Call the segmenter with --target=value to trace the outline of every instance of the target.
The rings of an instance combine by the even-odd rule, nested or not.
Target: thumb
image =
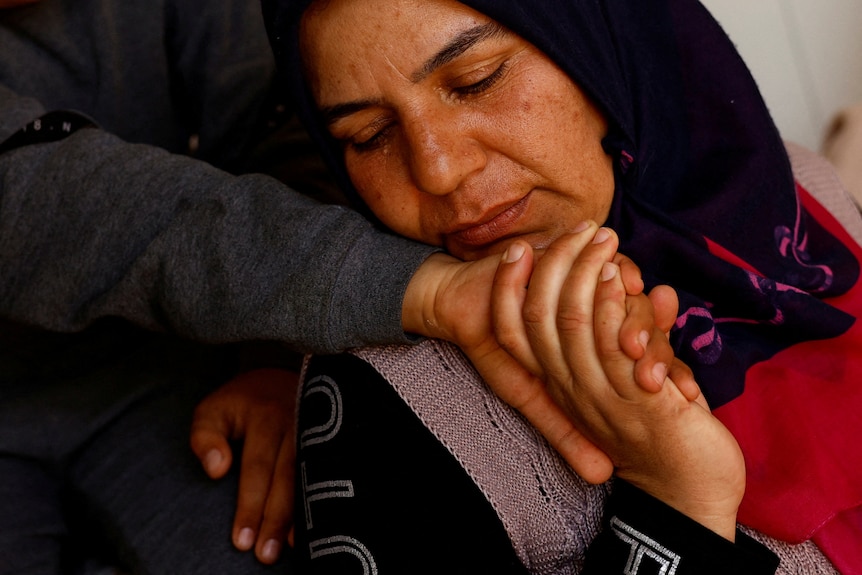
[[[608,480],[614,469],[613,463],[607,455],[576,428],[573,423],[551,397],[541,380],[531,374],[500,347],[490,353],[470,357],[471,361],[489,386],[502,400],[520,412],[583,479],[590,483],[597,484]]]
[[[614,465],[608,455],[577,429],[544,388],[537,388],[527,402],[516,407],[526,419],[538,430],[579,476],[589,483],[596,484],[609,480],[614,470]],[[520,372],[522,377],[527,376],[526,372]]]
[[[543,375],[542,367],[532,350],[523,317],[523,309],[533,268],[535,257],[532,247],[527,242],[517,241],[511,244],[500,261],[492,286],[492,326],[496,342],[523,367],[531,373],[538,376]]]

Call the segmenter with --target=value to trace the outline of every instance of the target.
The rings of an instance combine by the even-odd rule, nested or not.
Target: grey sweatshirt
[[[60,331],[77,331],[103,316],[120,316],[151,329],[166,330],[203,341],[220,342],[244,339],[278,339],[301,351],[329,352],[359,345],[408,341],[401,327],[401,303],[407,281],[432,249],[381,232],[349,209],[315,203],[265,175],[232,176],[247,164],[250,145],[259,134],[273,100],[274,66],[257,3],[252,0],[42,0],[34,5],[0,11],[0,142],[46,111],[69,108],[91,116],[102,129],[82,129],[60,142],[25,146],[0,155],[0,317]],[[197,160],[187,157],[189,137],[198,136]]]

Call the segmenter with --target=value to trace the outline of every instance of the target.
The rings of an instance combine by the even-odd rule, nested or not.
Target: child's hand
[[[209,476],[214,479],[224,477],[233,462],[229,440],[242,440],[243,444],[237,507],[232,533],[233,545],[244,551],[254,548],[257,559],[269,565],[277,560],[292,528],[294,491],[295,443],[294,421],[298,374],[277,369],[266,369],[245,373],[225,384],[205,398],[196,408],[191,430],[191,446]]]
[[[579,405],[567,404],[590,424],[598,444],[603,445],[616,462],[616,474],[732,541],[735,534],[736,512],[744,490],[745,468],[739,447],[727,429],[710,414],[702,394],[693,402],[680,393],[672,379],[666,379],[658,391],[646,393],[632,378],[631,360],[620,345],[620,328],[627,319],[628,301],[618,267],[613,263],[604,263],[594,296],[595,346],[599,361],[613,393],[604,393],[601,377],[584,378],[584,385],[575,385]],[[589,334],[585,335],[582,344],[589,344]],[[592,400],[593,406],[584,408]]]
[[[654,288],[647,298],[643,293],[643,284],[639,269],[627,256],[617,253],[612,261],[618,265],[627,296],[626,301],[627,313],[619,335],[620,345],[630,359],[635,360],[635,379],[644,390],[658,393],[666,377],[670,377],[688,400],[695,401],[702,395],[690,369],[675,357],[667,337],[677,317],[678,309],[678,298],[675,290],[669,286],[661,285]]]
[[[550,397],[543,381],[513,357],[500,344],[492,327],[491,315],[492,283],[510,281],[517,283],[523,281],[505,270],[524,266],[502,262],[500,256],[492,256],[473,262],[462,262],[444,254],[433,254],[412,279],[405,296],[403,314],[405,331],[447,340],[459,346],[483,378],[500,398],[519,411],[548,441],[582,478],[594,483],[600,483],[610,478],[614,469],[608,457],[583,436]],[[531,252],[524,282],[514,286],[515,291],[522,291],[528,280],[532,265]],[[505,271],[495,279],[498,269]]]
[[[688,400],[668,377],[656,391],[646,391],[635,379],[634,362],[623,348],[621,334],[632,302],[623,283],[621,270],[612,260],[618,244],[614,232],[606,231],[586,238],[577,234],[562,237],[549,247],[533,271],[530,285],[520,299],[515,298],[511,313],[503,315],[516,338],[515,343],[532,354],[554,399],[583,433],[613,459],[616,474],[729,539],[734,538],[736,513],[744,489],[745,471],[741,453],[733,437],[701,403]]]
[[[657,392],[668,375],[672,376],[685,396],[694,401],[701,393],[688,367],[676,359],[666,336],[676,319],[678,304],[675,290],[667,286],[659,286],[652,291],[648,297],[642,293],[644,285],[638,268],[628,257],[615,253],[612,261],[618,265],[627,296],[626,301],[628,313],[619,334],[621,347],[635,363],[635,379],[646,391]],[[539,318],[557,307],[564,281],[570,271],[564,264],[552,266],[546,264],[534,282],[530,275],[534,272],[534,256],[532,248],[525,242],[514,242],[509,249],[525,255],[510,263],[503,263],[497,275],[493,300],[495,337],[504,348],[534,375],[541,379],[545,376],[530,343],[527,331],[534,318]],[[616,250],[617,240],[616,235],[591,223],[570,234],[559,239],[548,248],[552,259],[561,257],[570,265],[581,252],[595,240],[608,241]],[[534,286],[528,293],[528,283]]]

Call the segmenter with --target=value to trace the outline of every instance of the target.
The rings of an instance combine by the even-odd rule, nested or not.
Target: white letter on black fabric
[[[312,484],[308,483],[307,479],[305,462],[301,462],[301,467],[302,487],[304,496],[303,498],[305,507],[306,525],[309,530],[313,528],[313,523],[311,509],[311,503],[315,501],[338,498],[351,498],[355,495],[352,481],[348,480],[325,481]]]
[[[308,446],[326,442],[337,434],[342,424],[342,397],[336,383],[330,377],[320,376],[309,381],[303,394],[303,400],[313,394],[321,393],[327,396],[330,402],[330,418],[326,423],[302,431],[300,439],[300,447],[304,448]]]
[[[355,556],[359,561],[362,567],[364,575],[377,575],[378,571],[376,564],[371,554],[366,547],[356,540],[352,538],[339,536],[322,539],[310,543],[311,559],[316,559],[326,555],[346,553]]]
[[[631,546],[630,555],[624,573],[628,575],[637,575],[645,558],[657,562],[660,575],[675,575],[681,557],[666,548],[644,534],[636,530],[614,516],[611,520],[611,527],[616,535],[623,541]]]

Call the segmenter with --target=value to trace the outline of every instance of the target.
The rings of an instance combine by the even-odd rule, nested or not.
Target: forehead
[[[490,22],[489,18],[465,5],[453,0],[320,0],[312,5],[303,16],[301,28],[301,44],[306,72],[318,97],[322,78],[328,87],[338,86],[340,92],[372,75],[378,78],[384,72],[409,78],[418,71],[416,67],[460,33],[471,28]]]

